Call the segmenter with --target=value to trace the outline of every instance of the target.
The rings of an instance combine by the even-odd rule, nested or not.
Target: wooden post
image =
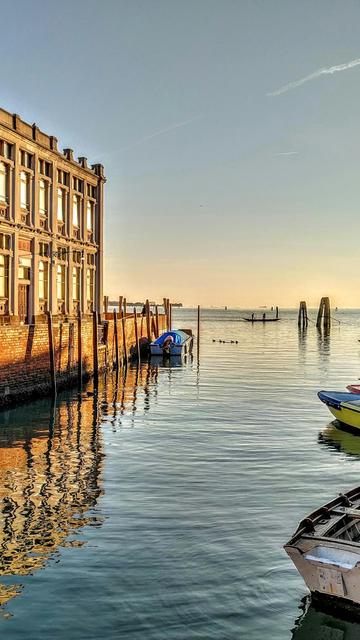
[[[147,332],[147,336],[150,343],[152,339],[151,332],[150,313],[150,309],[149,300],[147,299],[145,304],[146,310],[146,318]]]
[[[118,303],[118,310],[119,318],[122,310],[123,300],[123,296],[119,296]]]
[[[276,307],[276,317],[278,320],[279,316],[279,309],[277,305]]]
[[[83,373],[82,368],[82,319],[81,312],[79,309],[77,321],[78,333],[78,351],[77,355],[78,359],[78,385],[79,389],[81,388],[82,384]]]
[[[158,305],[155,306],[155,310],[156,328],[156,338],[160,337],[159,336],[159,320]]]
[[[172,328],[172,305],[169,301],[169,329],[171,332]]]
[[[117,317],[117,313],[115,309],[114,308],[113,314],[114,320],[113,318],[114,324],[114,328],[115,348],[115,366],[117,372],[119,368],[119,353],[118,336]]]
[[[168,330],[168,323],[167,306],[167,299],[165,298],[163,298],[163,304],[165,319],[165,329]]]
[[[199,361],[200,345],[200,305],[198,305],[197,312],[197,357]]]
[[[136,349],[137,359],[139,363],[140,361],[140,353],[139,338],[138,333],[137,318],[137,314],[135,306],[134,309],[134,327],[135,333]]]
[[[94,384],[97,388],[98,382],[98,315],[96,311],[93,311],[93,368]]]
[[[323,327],[324,325],[324,331],[326,332],[330,330],[330,302],[329,297],[325,297],[324,300],[324,322]]]
[[[301,301],[300,304],[299,308],[298,321],[298,327],[303,329],[308,326],[308,322],[307,309],[306,301]]]
[[[104,296],[104,312],[105,314],[108,313],[108,308],[109,296]]]
[[[126,319],[127,307],[127,302],[126,297],[123,297],[123,304],[124,312],[124,316]]]
[[[54,346],[53,327],[52,314],[49,310],[48,314],[48,329],[49,351],[49,356],[50,372],[52,392],[53,397],[55,397],[57,391],[56,378],[55,359]]]
[[[324,331],[328,331],[330,328],[330,301],[328,297],[323,297],[320,302],[316,324],[317,328],[321,330],[321,324],[323,319],[323,325]]]
[[[127,362],[127,354],[126,335],[125,326],[126,318],[124,317],[124,313],[122,310],[121,315],[122,330],[123,350],[123,359],[126,364]]]

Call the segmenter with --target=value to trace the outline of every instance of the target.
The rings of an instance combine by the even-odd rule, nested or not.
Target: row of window
[[[45,261],[39,261],[38,288],[39,301],[47,302],[49,295],[49,263]],[[8,298],[9,280],[9,256],[0,254],[0,298]],[[56,290],[58,303],[65,301],[66,287],[66,265],[57,264],[56,277]],[[72,298],[73,302],[80,302],[81,278],[81,268],[73,265],[72,270]],[[88,303],[93,303],[94,297],[94,270],[89,268],[86,271],[86,299]],[[30,268],[25,265],[19,265],[19,275],[20,279],[30,279]]]
[[[30,175],[25,171],[20,171],[20,206],[24,211],[28,211],[30,207]],[[40,178],[39,183],[39,212],[41,216],[47,217],[49,210],[50,184],[47,180]],[[66,221],[66,215],[68,194],[65,189],[58,187],[57,192],[57,218],[59,225],[64,225]],[[7,203],[9,191],[8,166],[5,163],[0,161],[0,201]],[[73,194],[72,201],[72,219],[73,227],[79,230],[81,220],[83,201],[82,197],[77,194]],[[94,215],[95,203],[88,200],[86,203],[86,230],[93,233],[94,227]]]

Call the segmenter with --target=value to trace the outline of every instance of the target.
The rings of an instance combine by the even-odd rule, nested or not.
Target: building
[[[42,132],[35,124],[31,125],[21,120],[19,116],[0,109],[0,323],[36,323],[48,310],[58,317],[75,315],[80,311],[84,314],[102,310],[103,290],[103,210],[105,177],[103,166],[99,164],[88,166],[85,156],[74,160],[72,149],[64,149],[62,154],[57,147],[57,139]]]

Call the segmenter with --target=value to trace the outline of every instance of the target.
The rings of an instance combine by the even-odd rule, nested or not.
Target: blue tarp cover
[[[335,408],[339,408],[342,402],[355,402],[359,403],[360,399],[360,394],[357,394],[349,392],[325,391],[319,391],[318,394],[319,399],[326,404]]]
[[[188,334],[185,333],[180,330],[175,330],[173,331],[169,331],[164,333],[152,343],[154,344],[158,344],[156,345],[162,346],[165,340],[170,335],[173,339],[174,344],[180,345],[184,343],[189,337]]]

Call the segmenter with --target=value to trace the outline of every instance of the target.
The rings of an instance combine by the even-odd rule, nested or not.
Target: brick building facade
[[[103,290],[103,210],[105,177],[103,166],[97,163],[89,167],[84,156],[75,161],[72,149],[64,149],[63,153],[58,151],[56,138],[43,133],[37,126],[26,123],[18,116],[0,109],[0,323],[34,323],[48,310],[58,317],[73,316],[80,311],[84,314],[102,310]]]

